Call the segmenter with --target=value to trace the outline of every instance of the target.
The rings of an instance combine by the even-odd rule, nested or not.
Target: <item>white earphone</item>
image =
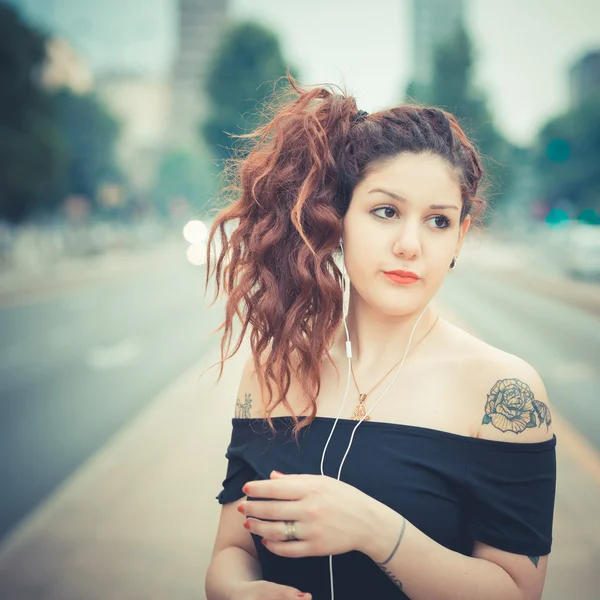
[[[342,255],[343,299],[343,318],[346,335],[346,355],[348,359],[348,371],[347,382],[343,401],[323,450],[320,467],[321,475],[324,475],[324,461],[326,452],[329,444],[346,403],[350,384],[352,350],[346,320],[348,314],[350,291],[350,281],[346,270],[342,239],[340,237],[340,247]],[[376,407],[395,382],[402,368],[409,350],[415,330],[430,303],[428,302],[413,327],[408,342],[403,358],[391,382],[377,400],[361,419],[357,423],[352,431],[348,445],[340,464],[337,475],[337,480],[340,480],[343,465],[350,450],[356,430],[365,419]],[[329,555],[330,586],[331,592],[331,600],[334,600],[333,557]]]

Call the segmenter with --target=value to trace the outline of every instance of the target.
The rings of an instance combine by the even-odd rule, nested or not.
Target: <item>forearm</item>
[[[229,547],[222,550],[212,558],[207,573],[205,583],[205,591],[207,600],[230,600],[233,593],[240,584],[263,579],[260,566],[256,558],[240,547]]]
[[[433,540],[407,521],[401,541],[392,558],[381,569],[413,600],[477,600],[522,600],[522,594],[511,576],[501,567],[487,560],[466,556],[446,548]],[[374,534],[365,546],[364,552],[378,563],[386,561],[396,544],[403,525],[403,517],[385,505],[378,503],[373,513]]]

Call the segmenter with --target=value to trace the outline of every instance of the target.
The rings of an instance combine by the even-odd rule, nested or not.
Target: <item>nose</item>
[[[420,228],[420,222],[416,219],[404,219],[401,223],[399,228],[395,233],[393,244],[393,251],[395,255],[407,259],[412,259],[420,255],[421,251]]]

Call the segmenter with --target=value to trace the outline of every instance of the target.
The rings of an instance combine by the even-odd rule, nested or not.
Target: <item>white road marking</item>
[[[141,353],[141,344],[135,340],[131,339],[127,339],[110,346],[92,348],[85,357],[87,365],[95,370],[104,370],[116,368],[130,364],[135,361]]]

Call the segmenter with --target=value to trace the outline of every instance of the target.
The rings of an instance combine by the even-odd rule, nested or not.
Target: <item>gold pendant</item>
[[[360,394],[359,399],[359,403],[356,407],[351,417],[351,420],[361,420],[366,415],[367,411],[364,403],[366,399],[367,395],[365,394]],[[370,416],[366,416],[365,420],[370,420]]]

